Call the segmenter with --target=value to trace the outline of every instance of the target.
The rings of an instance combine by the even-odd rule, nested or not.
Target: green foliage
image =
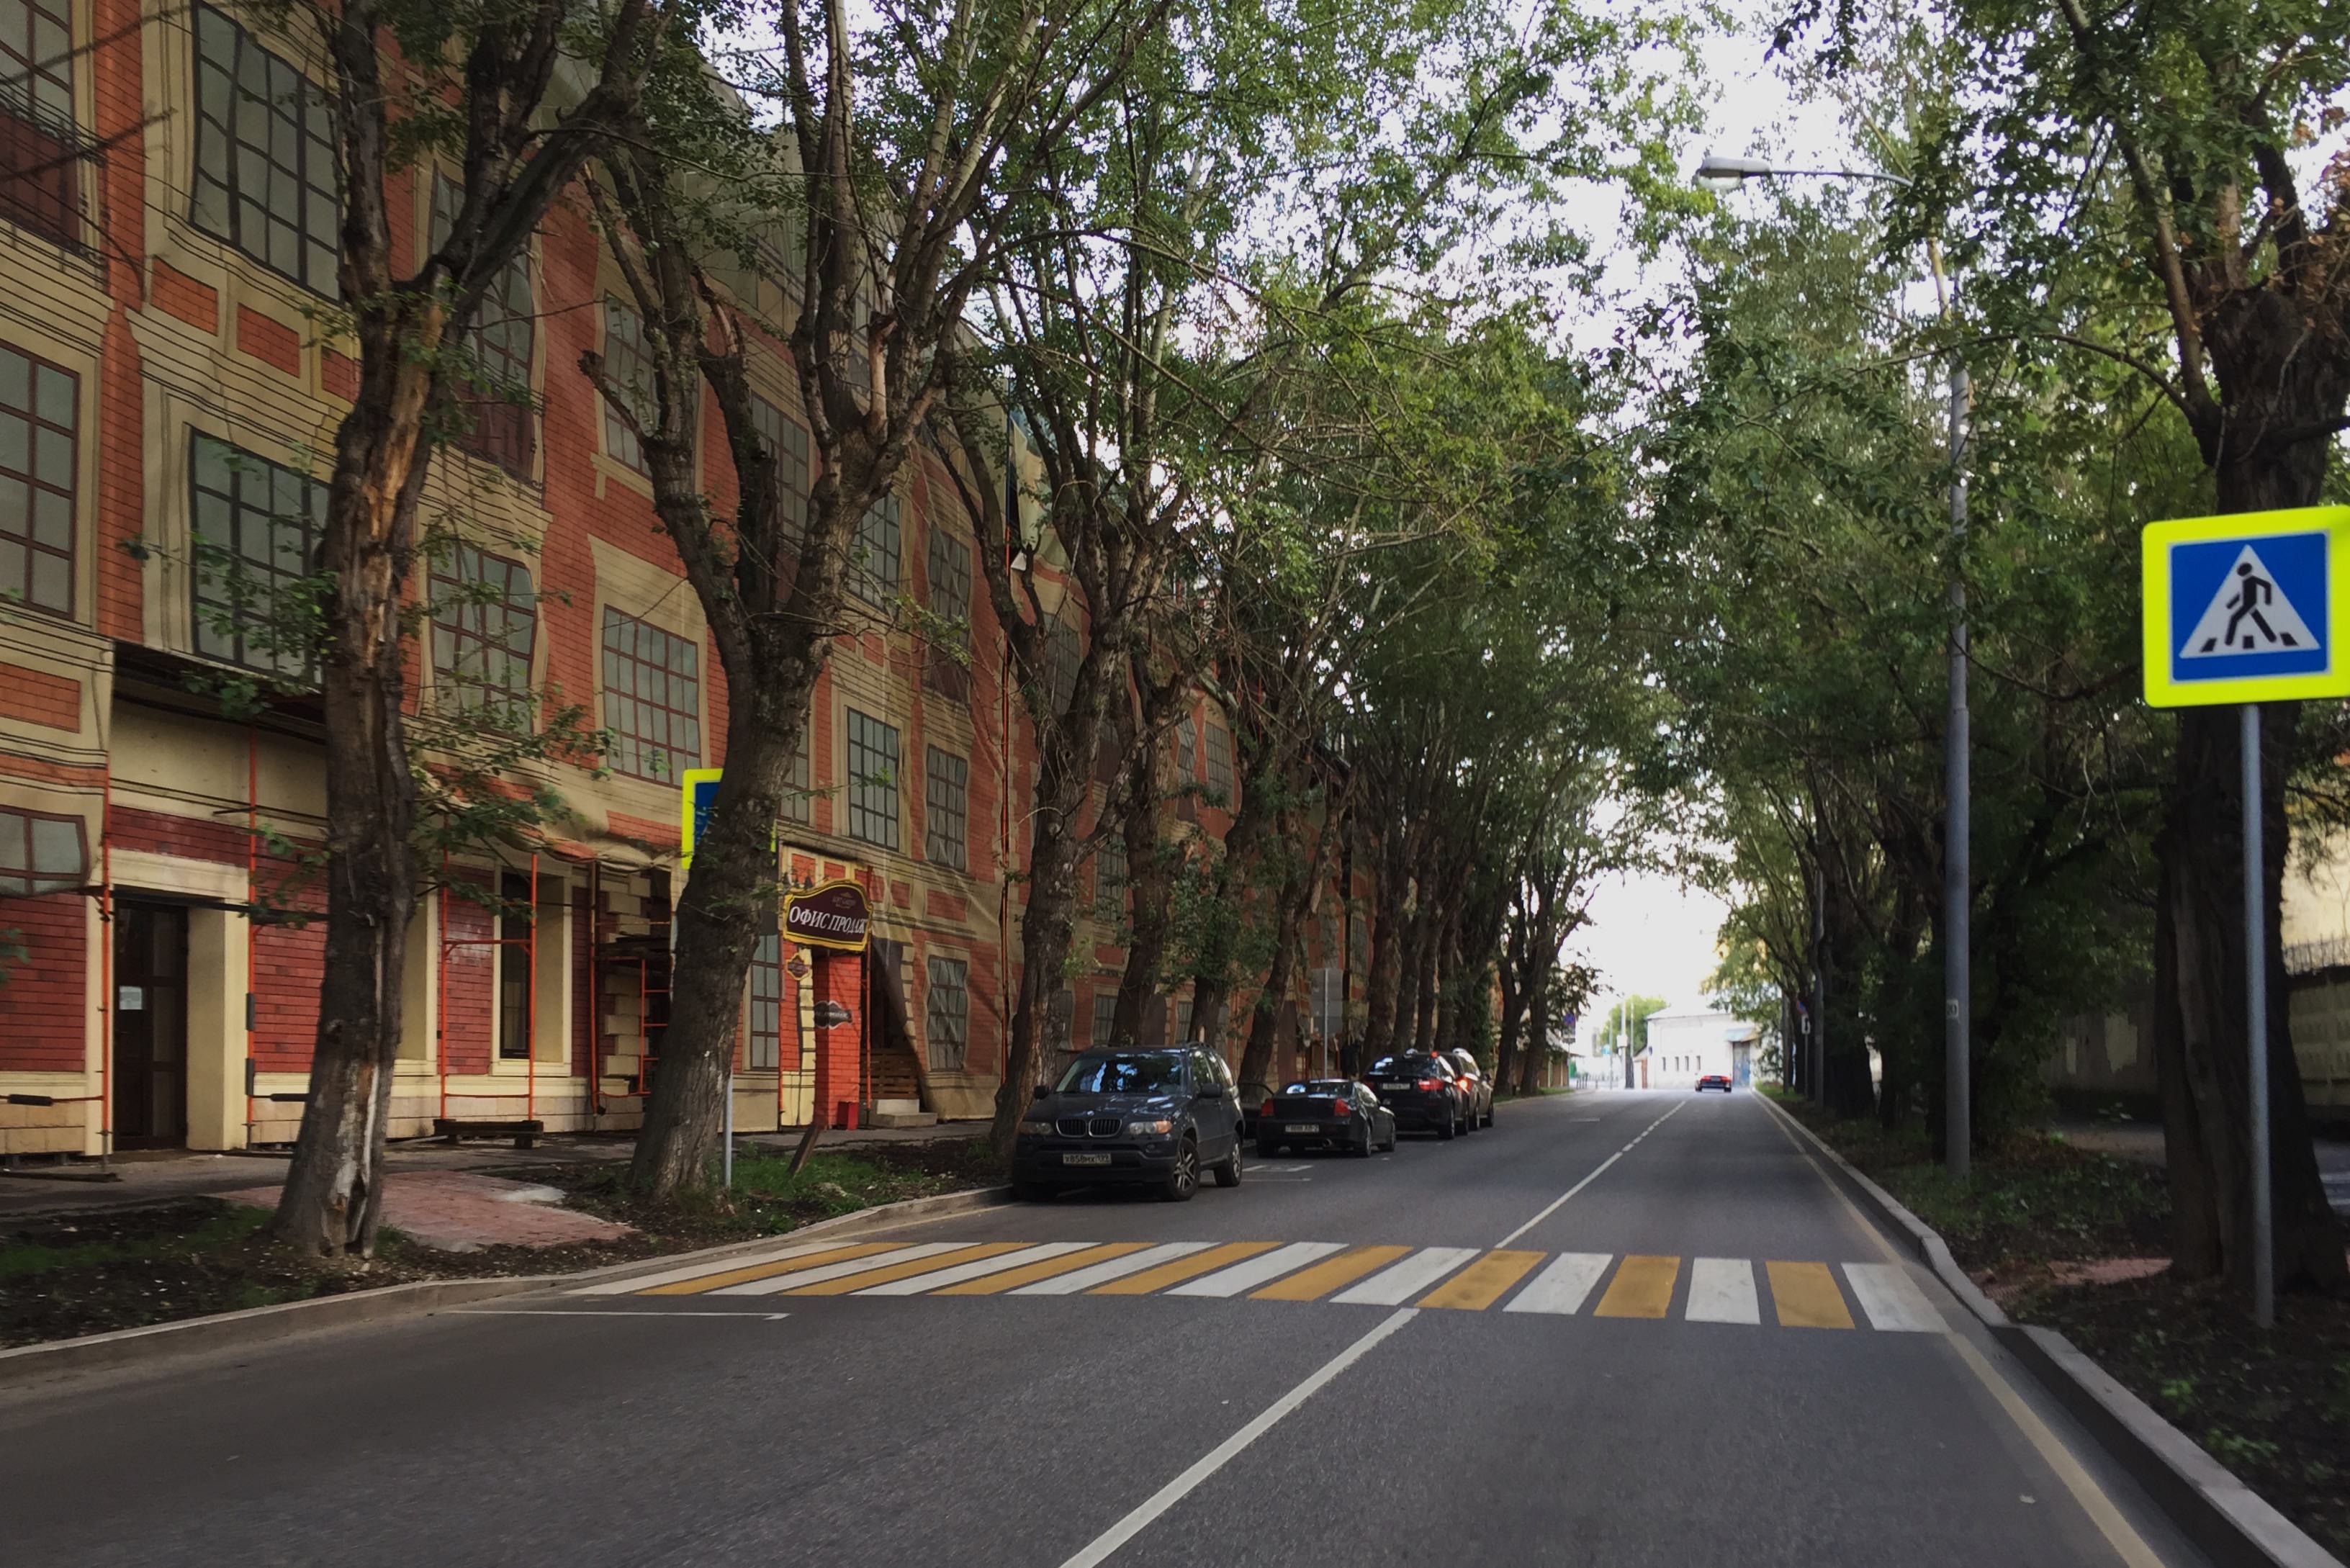
[[[1599,1051],[1611,1054],[1621,1053],[1628,1028],[1631,1053],[1637,1055],[1648,1048],[1649,1017],[1668,1006],[1666,999],[1653,996],[1636,995],[1617,1001],[1603,1016],[1597,1041]]]

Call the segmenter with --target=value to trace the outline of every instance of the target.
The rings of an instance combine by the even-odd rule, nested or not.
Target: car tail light
[[[1339,1118],[1344,1118],[1349,1116],[1351,1108],[1348,1103],[1343,1100],[1333,1102],[1333,1114]]]
[[[1426,1078],[1419,1081],[1417,1087],[1420,1092],[1435,1092],[1440,1085],[1438,1080],[1431,1078]]]
[[[1260,1116],[1269,1118],[1275,1115],[1275,1107],[1274,1099],[1268,1098],[1263,1103],[1260,1111]]]

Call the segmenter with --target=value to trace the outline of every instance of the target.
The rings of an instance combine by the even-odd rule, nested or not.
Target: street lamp
[[[1947,1170],[1955,1180],[1968,1179],[1970,1161],[1970,999],[1969,965],[1970,940],[1970,754],[1967,689],[1968,632],[1962,557],[1967,524],[1967,484],[1964,462],[1970,395],[1970,374],[1955,349],[1949,359],[1949,430],[1950,550],[1947,589],[1950,616],[1946,738],[1945,921],[1946,1119]],[[1696,171],[1693,182],[1704,189],[1724,193],[1756,179],[1812,178],[1871,180],[1908,187],[1912,182],[1902,176],[1879,171],[1780,168],[1762,160],[1708,155]],[[1939,310],[1948,311],[1939,248],[1929,244]]]

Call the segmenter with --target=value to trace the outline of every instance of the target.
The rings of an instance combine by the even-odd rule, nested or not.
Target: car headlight
[[[1019,1131],[1022,1135],[1032,1136],[1048,1136],[1054,1131],[1054,1124],[1049,1120],[1023,1120],[1019,1125]]]
[[[1164,1137],[1173,1130],[1173,1122],[1164,1118],[1152,1120],[1133,1120],[1126,1123],[1125,1131],[1128,1137]]]

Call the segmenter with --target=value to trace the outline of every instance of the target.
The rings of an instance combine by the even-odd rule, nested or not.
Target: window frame
[[[533,689],[537,620],[535,586],[528,564],[461,543],[451,553],[447,563],[434,561],[428,580],[428,592],[433,595],[431,618],[432,677],[437,690],[445,682],[458,710],[471,711],[527,700]],[[484,670],[494,651],[507,659],[510,679],[503,681],[464,672],[463,653],[469,643],[481,648]],[[485,569],[493,565],[504,570],[506,597],[497,605],[479,601],[465,594],[470,583],[490,581]],[[504,618],[508,622],[504,638],[491,637],[486,627],[493,615]],[[463,567],[469,557],[485,570],[479,577],[466,577]],[[520,619],[523,643],[518,651],[512,644],[513,621]],[[519,608],[513,591],[517,576],[524,588]],[[444,601],[437,592],[445,586],[457,595]],[[442,658],[442,638],[449,639],[451,659]],[[466,626],[461,618],[473,618],[478,624]],[[477,694],[474,701],[465,700],[467,691]]]
[[[946,636],[933,633],[925,660],[924,682],[931,690],[951,699],[967,699],[970,691],[970,672],[966,663],[944,650],[950,647],[969,650],[972,642],[971,624],[975,553],[971,545],[933,522],[929,530],[926,567],[929,607],[934,618],[956,621],[962,627],[959,640],[950,642]]]
[[[501,1062],[528,1062],[534,1054],[536,1000],[528,944],[536,909],[529,874],[509,870],[499,873],[498,887],[500,908],[494,912],[497,932],[494,974],[494,1060]],[[514,989],[519,1003],[510,1001],[509,990]],[[525,907],[519,913],[513,907],[518,902]]]
[[[932,863],[969,870],[968,835],[968,806],[969,762],[966,758],[934,745],[925,745],[925,858]]]
[[[605,753],[606,763],[619,774],[675,787],[686,769],[700,766],[702,752],[701,644],[608,604],[605,607],[600,639],[599,689],[602,700],[603,727],[616,742]],[[691,726],[692,748],[690,753],[665,744],[649,733],[615,722],[615,705],[629,705],[686,721]],[[658,671],[661,677],[661,701],[657,702],[636,689],[616,690],[613,675],[616,659],[633,668]],[[628,648],[615,647],[614,632],[630,627],[635,648],[643,648],[648,635],[658,640],[650,646],[664,652],[682,649],[689,659],[689,667],[681,675],[673,665],[643,658]],[[691,688],[691,710],[669,703],[669,682],[681,680]],[[649,753],[658,752],[671,758],[671,772],[646,771],[643,764]],[[625,747],[635,747],[634,766],[622,760]]]
[[[192,618],[191,643],[197,656],[270,675],[314,677],[316,662],[307,659],[298,667],[288,664],[284,652],[264,652],[265,663],[250,656],[244,628],[251,606],[208,597],[204,588],[213,574],[203,565],[199,513],[206,497],[215,498],[229,508],[237,545],[234,548],[213,543],[249,567],[259,567],[272,581],[265,614],[273,614],[277,584],[304,581],[314,575],[324,532],[328,485],[288,465],[275,462],[199,429],[191,432],[188,459],[191,611]],[[281,475],[306,489],[310,508],[301,544],[302,570],[292,572],[244,553],[243,518],[251,510],[242,499],[245,475],[257,469],[265,474],[273,492]],[[234,487],[226,493],[204,485],[202,472],[207,444],[232,454],[224,465]],[[208,607],[231,616],[236,629],[227,634],[233,650],[223,654],[205,646],[217,633],[204,613]],[[261,514],[272,531],[272,557],[276,555],[275,533],[286,516],[274,509]]]
[[[785,1015],[790,1014],[794,1040],[799,1035],[797,1009],[788,1004],[783,938],[779,929],[763,929],[755,939],[746,986],[746,1012],[743,1039],[743,1070],[754,1072],[781,1071]],[[772,1023],[765,1022],[763,1010],[772,1010]],[[773,927],[773,911],[764,917]],[[762,988],[771,982],[772,995]],[[800,1054],[795,1051],[795,1066]]]
[[[78,253],[87,253],[83,165],[94,153],[78,117],[78,98],[72,64],[77,56],[74,8],[69,3],[59,8],[45,0],[4,0],[24,9],[26,52],[0,40],[0,136],[15,169],[26,151],[36,155],[28,172],[0,177],[0,220]],[[63,35],[60,39],[43,40],[44,22]]]
[[[847,836],[885,849],[899,850],[902,840],[902,795],[899,782],[903,755],[903,737],[899,729],[854,707],[847,707],[844,724]],[[888,736],[886,775],[870,765],[883,753],[878,735]],[[878,836],[874,829],[886,823],[887,837]]]
[[[860,514],[846,577],[849,593],[876,610],[886,607],[889,597],[899,590],[903,566],[903,533],[902,504],[894,491],[879,497]],[[887,562],[887,576],[868,563]]]
[[[338,298],[339,234],[342,202],[331,90],[313,81],[300,67],[265,47],[237,20],[209,5],[196,5],[189,26],[195,130],[189,189],[189,220],[193,226],[307,291],[329,299]],[[251,148],[267,172],[290,180],[301,210],[291,220],[278,216],[266,198],[244,191],[244,109],[254,105],[268,119],[262,146]],[[220,64],[207,50],[217,37],[230,47],[224,107],[227,119],[207,106],[206,73]],[[268,231],[280,223],[294,230],[296,254],[291,269],[271,257]],[[291,169],[279,161],[265,133],[279,121],[291,123],[296,162]],[[252,96],[244,78],[246,50],[258,57],[266,97]],[[280,73],[301,96],[299,112],[287,113],[271,78]],[[244,234],[246,207],[257,211],[265,234],[251,244]],[[310,160],[322,149],[327,167],[324,186],[315,179]],[[225,151],[214,173],[207,155],[217,139],[225,139]],[[320,216],[313,203],[324,202],[324,235],[309,226]],[[212,190],[224,211],[215,216],[205,212]]]
[[[751,393],[753,427],[770,446],[785,537],[796,545],[806,538],[812,487],[811,437],[806,428],[785,412],[780,404],[755,392]]]
[[[1234,803],[1234,758],[1232,738],[1230,731],[1211,720],[1204,724],[1202,756],[1204,766],[1204,782],[1210,790],[1222,795],[1227,806]]]
[[[0,836],[16,827],[16,840],[22,847],[21,867],[0,863],[0,900],[79,893],[89,885],[88,836],[85,820],[78,815],[38,811],[14,806],[0,806]],[[35,825],[41,823],[70,826],[74,838],[76,867],[68,882],[65,871],[42,872],[35,847]]]
[[[641,314],[612,294],[602,296],[604,306],[600,347],[605,379],[644,399],[652,397],[653,363],[644,345]],[[640,476],[650,476],[639,433],[625,421],[610,397],[598,389],[603,421],[605,455],[622,467]],[[652,423],[652,416],[641,406],[630,408],[639,425]],[[623,319],[629,325],[626,337],[615,329]]]
[[[536,299],[531,273],[531,242],[527,239],[484,295],[468,334],[468,349],[478,371],[495,360],[497,371],[469,383],[465,389],[477,395],[454,400],[472,412],[469,428],[452,437],[450,444],[526,483],[534,477],[536,453],[536,352],[537,341]],[[432,234],[436,245],[445,241],[463,188],[446,173],[435,171],[432,192]],[[509,338],[518,327],[522,343],[518,362]],[[451,209],[443,212],[444,192]],[[521,398],[508,395],[518,388]]]
[[[1114,834],[1105,836],[1097,849],[1095,858],[1095,910],[1097,918],[1107,919],[1122,919],[1126,913],[1126,896],[1131,881],[1131,871],[1123,835]],[[1115,859],[1115,873],[1110,862]]]
[[[967,1071],[970,1031],[969,960],[934,953],[926,956],[925,1017],[925,1049],[931,1072]],[[951,1060],[941,1060],[941,1040],[951,1044]],[[942,1017],[941,1002],[952,1002]]]
[[[0,405],[0,418],[21,418],[26,430],[23,470],[0,467],[0,489],[20,483],[25,493],[21,532],[12,528],[5,512],[0,510],[0,556],[14,546],[23,558],[14,583],[0,565],[0,607],[76,618],[78,603],[79,482],[81,453],[78,440],[81,387],[79,374],[12,343],[0,343],[0,353],[26,362],[26,400],[22,410]],[[36,565],[43,558],[62,560],[65,577],[63,604],[33,597]],[[66,511],[64,548],[44,543],[38,516],[45,496],[62,496]],[[45,376],[64,377],[71,427],[61,426],[42,413]],[[48,475],[54,454],[46,451],[45,434],[63,439],[64,488]]]
[[[1089,1023],[1088,1043],[1090,1048],[1100,1049],[1115,1044],[1115,1017],[1118,995],[1115,990],[1097,991],[1092,996],[1092,1010]]]

